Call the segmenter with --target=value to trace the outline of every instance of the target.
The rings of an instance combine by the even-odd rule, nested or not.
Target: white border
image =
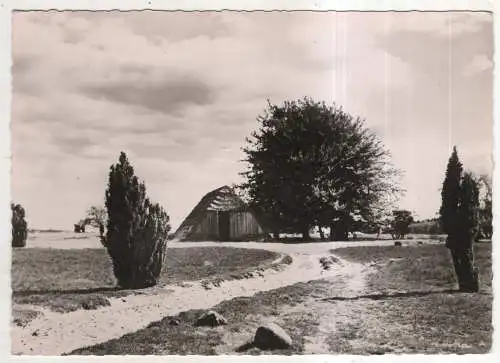
[[[11,10],[46,10],[50,9],[65,10],[73,9],[78,10],[138,10],[145,9],[168,10],[306,10],[325,11],[329,10],[348,11],[426,10],[439,11],[455,10],[484,11],[494,11],[493,1],[477,0],[458,0],[448,1],[440,0],[398,1],[376,0],[324,1],[318,0],[251,0],[247,1],[215,0],[208,1],[194,0],[175,1],[115,0],[10,0],[0,1],[0,159],[0,239],[3,243],[4,252],[0,254],[0,291],[10,291],[10,131],[9,126],[11,97],[10,14]],[[498,350],[494,345],[492,354],[484,355],[444,355],[426,356],[422,355],[346,356],[330,356],[326,355],[304,356],[274,356],[242,357],[226,356],[204,357],[199,356],[185,357],[178,356],[156,357],[145,356],[99,357],[10,357],[10,295],[4,293],[0,299],[0,356],[12,360],[44,361],[49,362],[63,360],[94,360],[98,359],[118,361],[124,360],[146,362],[165,360],[171,362],[199,362],[242,361],[303,362],[325,362],[329,361],[342,362],[366,361],[379,362],[407,361],[418,362],[439,361],[444,360],[458,362],[481,362],[494,361]],[[493,174],[494,191],[500,188],[500,176],[496,167]],[[494,137],[500,130],[497,120],[498,114],[496,104],[494,110]],[[494,193],[494,221],[499,217],[498,204]],[[494,95],[499,91],[498,79],[494,70]],[[494,299],[493,320],[498,319],[497,299]],[[498,291],[499,279],[494,278],[493,286],[494,292]],[[494,146],[494,162],[499,149],[495,139]],[[496,275],[496,249],[494,245],[494,275]],[[500,333],[494,330],[493,339],[496,344]],[[494,29],[496,35],[499,29],[495,21]],[[495,64],[498,59],[497,51],[494,53]],[[498,235],[495,232],[493,246]],[[495,36],[495,50],[498,42]]]
[[[396,0],[333,0],[327,1],[323,0],[249,0],[245,1],[239,0],[168,0],[164,1],[144,0],[34,0],[7,0],[0,2],[8,8],[35,10],[57,9],[62,10],[72,9],[79,10],[110,10],[114,9],[127,10],[147,9],[170,10],[223,10],[227,9],[236,10],[327,10],[379,11],[396,10],[402,11],[409,10],[422,10],[445,11],[453,10],[484,11],[493,11],[493,1],[481,0]]]

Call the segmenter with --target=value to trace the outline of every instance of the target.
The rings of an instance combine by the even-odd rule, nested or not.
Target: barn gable
[[[209,240],[224,240],[228,241],[245,240],[262,236],[264,232],[254,215],[230,187],[224,186],[205,195],[201,200],[194,208],[175,233],[175,239],[182,241]]]

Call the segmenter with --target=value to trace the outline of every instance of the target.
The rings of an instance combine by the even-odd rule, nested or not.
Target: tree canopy
[[[393,210],[393,219],[391,222],[391,226],[393,230],[393,236],[396,238],[404,238],[410,231],[410,227],[409,229],[410,224],[414,221],[411,211],[405,210]]]
[[[323,102],[316,102],[308,97],[294,101],[288,101],[280,105],[269,104],[264,114],[258,117],[259,128],[251,134],[244,149],[249,167],[243,174],[245,181],[242,186],[247,193],[251,204],[263,217],[274,233],[287,232],[302,233],[305,240],[309,238],[309,229],[314,226],[331,227],[334,239],[345,239],[349,231],[364,223],[375,223],[390,206],[400,190],[395,178],[399,172],[391,166],[388,153],[376,136],[365,127],[362,119],[355,118],[334,105],[330,107]]]

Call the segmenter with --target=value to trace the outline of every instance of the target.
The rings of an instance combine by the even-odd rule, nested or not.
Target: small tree
[[[492,194],[491,181],[489,177],[485,175],[481,175],[478,180],[478,183],[480,187],[480,196],[479,219],[479,229],[478,238],[492,238],[493,228],[492,223],[493,219],[492,210]]]
[[[166,254],[167,237],[170,230],[169,217],[160,205],[151,203],[147,197],[145,184],[139,181],[134,174],[134,170],[127,158],[126,154],[122,152],[116,165],[112,165],[110,169],[108,187],[106,191],[106,206],[108,214],[106,241],[106,248],[113,261],[113,269],[119,285],[123,288],[142,288],[152,286],[156,284],[162,270]]]
[[[27,223],[25,219],[25,210],[20,204],[16,204],[12,203],[11,206],[12,216],[11,220],[12,226],[12,247],[25,247],[27,238],[28,228]]]
[[[393,213],[393,220],[391,221],[391,225],[393,232],[393,238],[404,238],[409,232],[409,226],[413,221],[413,217],[410,211],[404,210],[394,210]]]
[[[469,292],[477,292],[479,289],[478,271],[474,264],[473,243],[478,232],[478,226],[479,192],[477,182],[471,173],[465,173],[462,177],[462,166],[458,158],[456,148],[454,148],[448,163],[446,175],[443,185],[442,196],[442,205],[440,209],[440,217],[444,232],[447,233],[446,247],[450,249],[459,286],[460,291]]]
[[[107,222],[107,213],[105,208],[97,206],[91,206],[87,212],[87,220],[90,224],[99,229],[100,237],[101,241],[105,246],[105,240],[104,236],[105,226]]]

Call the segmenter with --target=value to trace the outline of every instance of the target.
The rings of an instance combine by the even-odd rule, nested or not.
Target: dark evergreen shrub
[[[167,242],[167,235],[170,230],[169,217],[160,205],[151,203],[146,194],[146,187],[134,174],[134,170],[127,158],[126,154],[122,152],[118,163],[110,167],[108,187],[106,191],[106,207],[108,212],[106,242],[106,247],[112,259],[114,273],[120,287],[130,289],[150,287],[157,283],[165,261]]]
[[[455,147],[448,163],[445,179],[443,183],[442,196],[442,204],[440,210],[440,220],[447,237],[446,245],[450,250],[460,290],[466,292],[477,292],[479,289],[478,271],[474,262],[474,255],[473,244],[476,238],[478,232],[479,218],[479,193],[478,184],[471,173],[464,173],[462,176],[462,165],[459,160]]]
[[[19,204],[11,204],[12,216],[11,220],[12,226],[12,247],[25,247],[26,245],[27,236],[28,232],[28,228],[27,223],[25,219],[25,211],[23,207]]]

